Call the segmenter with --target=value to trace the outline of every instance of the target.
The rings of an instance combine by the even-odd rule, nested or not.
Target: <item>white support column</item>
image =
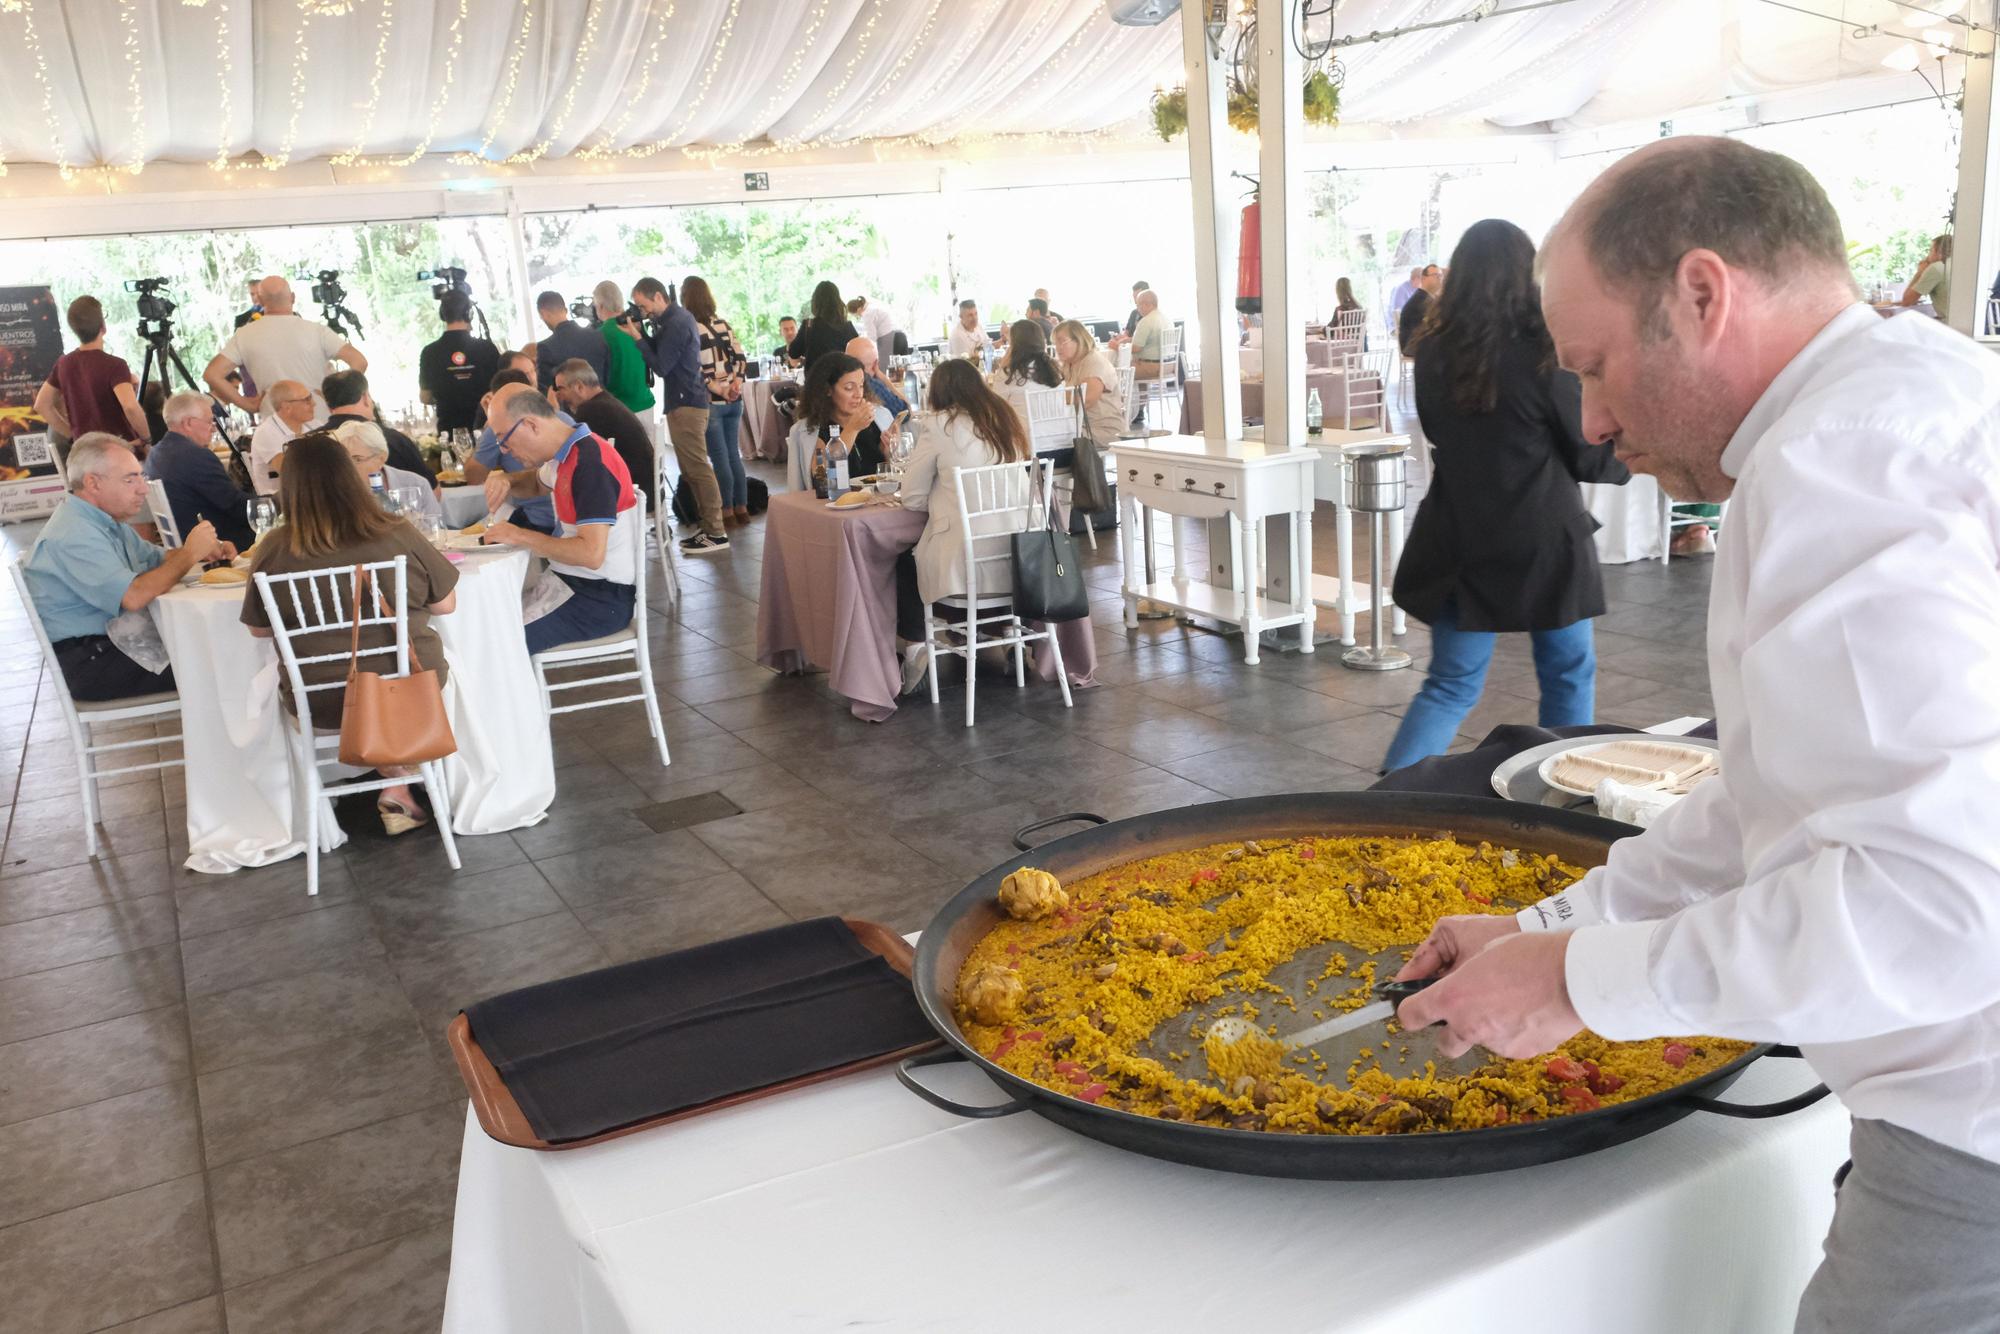
[[[1263,311],[1264,438],[1267,443],[1303,446],[1306,385],[1304,342],[1306,257],[1305,212],[1306,184],[1295,163],[1303,144],[1303,83],[1305,62],[1292,38],[1292,13],[1296,0],[1257,0],[1258,80]]]
[[[524,219],[515,192],[509,188],[507,192],[507,207],[508,241],[520,304],[517,314],[522,322],[519,326],[526,341],[538,340],[542,327],[535,311],[535,294],[530,287]]]
[[[2000,268],[2000,207],[1991,194],[2000,180],[2000,142],[1995,139],[1993,92],[1995,69],[1993,34],[1982,29],[1952,27],[1965,49],[1982,54],[1964,58],[1961,141],[1948,304],[1952,314],[1949,324],[1963,333],[1984,334],[1986,297],[1996,268]],[[1971,16],[1992,22],[1998,5],[1975,5]]]
[[[1237,212],[1222,151],[1227,143],[1225,72],[1223,62],[1211,52],[1204,24],[1207,0],[1184,0],[1181,6],[1183,48],[1188,104],[1188,149],[1193,202],[1197,309],[1201,333],[1202,420],[1198,429],[1208,439],[1241,438],[1242,402],[1234,304],[1237,261]]]

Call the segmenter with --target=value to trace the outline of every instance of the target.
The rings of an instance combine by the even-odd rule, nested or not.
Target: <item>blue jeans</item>
[[[740,447],[740,438],[743,403],[739,400],[731,403],[710,403],[706,431],[706,448],[721,494],[721,506],[727,510],[747,507],[747,477]]]
[[[1384,772],[1391,772],[1431,756],[1444,753],[1455,740],[1457,728],[1481,697],[1496,635],[1457,629],[1455,605],[1448,601],[1431,628],[1432,653],[1427,678],[1403,719],[1384,762]],[[1539,725],[1545,728],[1591,724],[1593,720],[1595,663],[1592,623],[1586,619],[1560,629],[1530,633],[1540,692]]]
[[[635,585],[613,583],[599,579],[582,579],[556,573],[573,591],[573,595],[553,611],[526,625],[528,652],[535,654],[560,645],[584,641],[611,634],[626,627],[631,622],[635,600]]]

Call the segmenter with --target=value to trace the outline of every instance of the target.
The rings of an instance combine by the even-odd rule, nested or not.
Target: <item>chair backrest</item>
[[[1183,336],[1183,331],[1180,325],[1169,324],[1163,329],[1160,340],[1160,359],[1162,363],[1173,363],[1180,354]]]
[[[972,601],[1011,594],[1012,585],[1011,535],[1046,523],[1053,463],[1046,458],[1025,461],[956,469],[956,481],[966,575],[966,597]],[[982,583],[990,591],[981,594]]]
[[[1333,335],[1338,338],[1359,339],[1365,324],[1367,312],[1364,308],[1358,308],[1337,312],[1333,327]]]
[[[655,448],[655,487],[660,499],[658,510],[653,516],[653,526],[664,559],[666,555],[667,546],[672,537],[672,532],[670,520],[674,484],[667,471],[668,460],[673,456],[672,448]]]
[[[19,560],[9,558],[6,562],[11,573],[17,592],[29,618],[43,660],[56,688],[60,705],[67,723],[74,727],[75,723],[74,703],[45,626],[40,616],[25,576],[25,569]]]
[[[648,563],[646,546],[649,523],[647,514],[648,498],[643,488],[635,485],[633,490],[638,512],[631,527],[632,559],[635,597],[633,623],[641,650],[645,652],[647,627],[647,598]],[[662,545],[662,559],[669,559],[664,539]],[[668,509],[668,505],[661,505],[663,513]]]
[[[1136,371],[1129,363],[1116,368],[1119,383],[1120,401],[1125,410],[1130,413],[1134,405],[1135,381]]]
[[[1031,450],[1037,454],[1070,447],[1078,433],[1077,415],[1070,389],[1064,386],[1046,387],[1031,384],[1025,387],[1023,396]]]
[[[354,598],[354,567],[350,565],[286,574],[257,573],[252,575],[301,719],[310,715],[305,701],[311,692],[345,688],[344,676],[307,686],[299,669],[304,665],[348,660],[351,651],[346,643],[333,653],[299,656],[294,641],[302,635],[333,631],[350,631],[355,627],[393,626],[393,643],[372,647],[364,643],[355,656],[360,660],[392,656],[394,669],[382,674],[394,677],[408,676],[410,667],[407,607],[407,557],[398,556],[390,560],[363,563],[362,597]]]
[[[148,482],[148,508],[164,548],[170,550],[178,548],[183,541],[173,514],[164,483],[160,480],[154,479]]]
[[[1344,428],[1352,430],[1357,417],[1371,418],[1379,423],[1382,415],[1386,386],[1391,369],[1391,354],[1386,350],[1374,352],[1350,352],[1343,357],[1344,386],[1346,401]]]

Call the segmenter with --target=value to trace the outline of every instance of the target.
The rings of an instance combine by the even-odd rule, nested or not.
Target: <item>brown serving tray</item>
[[[581,1139],[554,1144],[538,1137],[499,1073],[472,1035],[467,1017],[460,1012],[448,1026],[446,1038],[482,1128],[492,1139],[511,1146],[541,1151],[559,1151],[591,1145],[720,1109],[750,1102],[872,1068],[883,1066],[941,1045],[937,1039],[732,1095]],[[878,924],[858,919],[842,918],[863,946],[885,959],[893,969],[907,978],[912,974],[914,949],[902,936]]]

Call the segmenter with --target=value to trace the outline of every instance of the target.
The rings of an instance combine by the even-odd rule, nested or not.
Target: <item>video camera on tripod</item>
[[[189,370],[173,343],[173,316],[178,304],[163,292],[170,280],[162,276],[124,281],[124,290],[137,294],[136,308],[140,317],[139,334],[146,347],[143,359],[139,390],[142,401],[149,387],[157,380],[169,395],[174,392],[174,371],[190,391],[209,393]],[[211,410],[216,418],[218,437],[224,441],[231,453],[230,475],[245,489],[249,489],[249,475],[243,441],[231,433],[229,419],[221,404],[209,394]]]
[[[335,270],[320,270],[310,288],[312,300],[321,307],[321,319],[337,333],[345,337],[349,332],[346,324],[352,324],[355,336],[363,333],[362,322],[343,304],[347,294],[339,280],[342,272]]]
[[[474,299],[474,289],[467,279],[467,271],[461,267],[440,265],[433,269],[417,271],[416,279],[420,282],[431,282],[431,297],[440,301],[453,292],[464,295],[471,313],[479,327],[481,337],[490,341],[490,329],[483,311]]]
[[[170,281],[162,276],[124,281],[124,290],[138,294],[136,305],[142,323],[141,336],[151,336],[143,326],[148,322],[169,323],[177,305],[171,298],[161,293]]]

